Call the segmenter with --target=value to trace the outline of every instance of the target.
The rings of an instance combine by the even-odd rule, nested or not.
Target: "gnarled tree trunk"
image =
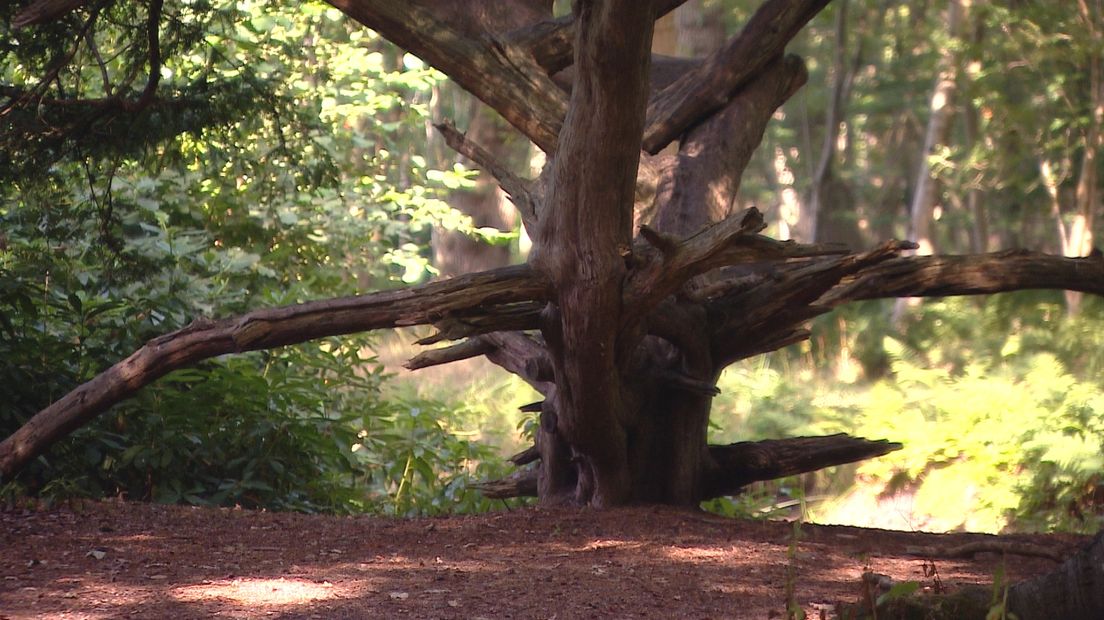
[[[490,0],[331,0],[332,5],[443,71],[499,114],[547,154],[550,162],[537,180],[521,178],[447,123],[438,125],[448,144],[494,176],[513,202],[535,242],[529,264],[469,274],[423,287],[261,310],[218,321],[198,321],[184,330],[162,336],[45,409],[0,445],[0,472],[6,479],[65,435],[165,373],[217,355],[279,346],[326,336],[405,325],[433,324],[439,331],[422,342],[460,341],[416,356],[408,365],[417,368],[481,355],[529,381],[543,395],[537,444],[514,459],[520,465],[540,463],[486,489],[496,496],[538,493],[542,502],[600,506],[645,502],[691,505],[763,480],[882,455],[900,444],[836,436],[710,446],[705,439],[717,378],[727,364],[807,338],[804,322],[852,300],[885,297],[990,293],[1025,288],[1061,288],[1104,295],[1104,257],[1064,258],[1017,252],[955,257],[900,257],[915,244],[894,241],[860,254],[839,247],[776,241],[759,234],[765,226],[758,211],[732,213],[741,175],[775,111],[807,78],[801,59],[783,54],[786,44],[829,0],[766,0],[738,35],[703,59],[651,58],[652,23],[681,1],[580,0],[575,14],[553,19],[549,1],[514,0],[508,8]],[[678,151],[656,155],[673,142]]]

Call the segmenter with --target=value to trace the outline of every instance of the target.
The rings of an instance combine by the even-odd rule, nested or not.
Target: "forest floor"
[[[907,553],[917,546],[944,550],[967,542],[998,540],[981,534],[928,534],[759,520],[731,520],[692,511],[649,507],[596,511],[527,509],[473,516],[409,519],[321,516],[108,501],[47,510],[0,509],[0,619],[49,618],[467,618],[786,618],[787,601],[796,601],[812,619],[833,617],[836,604],[862,598],[862,572],[871,571],[904,581],[916,581],[925,590],[991,583],[1002,567],[1013,581],[1048,571],[1056,564],[1048,559],[982,553],[971,558],[933,560]],[[1070,535],[1016,536],[999,536],[1000,540],[1038,543],[1064,552],[1085,544],[1086,538]]]

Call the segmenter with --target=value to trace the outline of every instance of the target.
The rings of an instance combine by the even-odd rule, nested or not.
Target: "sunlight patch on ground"
[[[664,551],[666,556],[672,560],[683,561],[718,560],[724,560],[735,551],[729,548],[701,547],[667,547]]]
[[[243,605],[269,605],[274,606],[295,605],[333,598],[339,595],[338,588],[328,582],[317,583],[309,580],[280,578],[278,579],[235,579],[231,581],[219,581],[176,588],[172,592],[173,597],[185,602],[199,602],[217,599],[230,600]]]
[[[608,539],[599,539],[591,542],[580,549],[583,551],[592,551],[604,549],[636,549],[644,546],[644,543],[632,541],[628,541]]]

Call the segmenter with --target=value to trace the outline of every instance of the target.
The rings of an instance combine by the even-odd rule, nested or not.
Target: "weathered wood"
[[[756,442],[743,442],[726,445],[710,445],[708,449],[715,466],[708,472],[703,495],[696,500],[701,501],[715,497],[738,494],[743,487],[754,482],[765,481],[873,458],[902,448],[900,443],[852,437],[844,434],[826,436],[789,438]],[[532,495],[536,493],[537,470],[522,470],[503,480],[484,483],[478,486],[489,497],[497,499]],[[536,458],[529,449],[513,458],[524,457],[524,463]]]
[[[567,109],[567,97],[524,49],[497,39],[492,32],[485,32],[483,37],[467,36],[448,20],[425,7],[425,3],[412,0],[331,0],[331,4],[359,22],[381,33],[391,41],[445,73],[466,90],[494,109],[542,149],[549,152],[555,149],[560,128]],[[462,12],[463,3],[457,5]]]
[[[486,355],[496,349],[493,345],[479,337],[475,337],[453,345],[422,352],[412,358],[402,365],[409,370],[416,370]]]
[[[656,200],[660,207],[654,219],[654,227],[665,233],[685,238],[708,224],[721,221],[731,214],[744,169],[757,149],[774,114],[807,80],[807,73],[803,62],[795,55],[780,58],[761,72],[724,105],[718,112],[688,131],[680,142],[674,170],[659,181]]]
[[[220,355],[271,348],[318,338],[398,326],[433,323],[444,317],[462,315],[466,312],[483,312],[500,304],[546,298],[550,295],[547,282],[526,266],[517,266],[466,276],[413,288],[253,311],[238,317],[218,321],[198,320],[181,330],[153,339],[137,351],[44,409],[0,444],[0,476],[6,479],[56,441],[168,372]]]
[[[987,294],[1026,289],[1060,289],[1104,295],[1104,255],[1098,249],[1086,258],[1067,258],[1021,250],[1016,250],[977,255],[902,257],[859,272],[824,299],[822,303],[834,305],[855,300],[915,296],[946,296]]]
[[[902,444],[883,440],[869,440],[841,434],[820,437],[804,437],[736,443],[723,446],[710,446],[709,452],[715,465],[706,475],[704,498],[735,494],[743,487],[755,481],[770,480],[877,457],[902,448]]]
[[[618,350],[627,343],[618,340],[621,317],[622,284],[627,269],[621,254],[631,246],[632,211],[647,88],[647,73],[653,21],[652,3],[627,0],[595,0],[576,3],[575,71],[570,106],[552,167],[552,180],[531,263],[554,282],[558,320],[549,317],[544,330],[554,361],[557,389],[558,433],[574,448],[579,474],[576,494],[579,501],[599,506],[622,504],[629,498],[630,477],[626,455],[624,419],[628,414],[623,398]]]
[[[654,154],[713,112],[722,108],[742,86],[746,84],[770,63],[780,56],[788,43],[810,19],[826,6],[829,0],[767,0],[755,13],[740,33],[721,49],[709,56],[701,66],[689,72],[655,96],[649,104],[643,142],[644,151]]]
[[[471,486],[476,489],[485,497],[489,499],[505,499],[521,497],[538,497],[538,473],[536,469],[526,469],[517,471],[505,478],[482,482]]]
[[[479,145],[471,141],[450,122],[434,124],[451,148],[475,162],[481,169],[493,176],[518,209],[526,228],[535,232],[537,221],[536,201],[530,190],[532,182],[519,177],[498,161],[487,151]]]

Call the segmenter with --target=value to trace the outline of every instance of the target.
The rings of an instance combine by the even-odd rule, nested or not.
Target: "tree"
[[[803,322],[848,301],[885,297],[990,293],[1025,288],[1058,288],[1104,294],[1104,257],[1064,258],[1017,251],[972,256],[902,257],[908,242],[889,242],[871,251],[853,254],[834,246],[778,242],[758,234],[765,227],[759,212],[729,213],[742,171],[776,108],[799,88],[806,76],[800,59],[782,54],[786,45],[828,0],[768,0],[727,45],[701,61],[650,59],[653,20],[680,2],[658,1],[655,7],[616,0],[577,3],[574,15],[553,18],[550,3],[516,0],[516,9],[530,16],[524,28],[504,29],[490,4],[447,1],[335,0],[331,4],[438,68],[487,104],[548,154],[550,163],[535,181],[518,177],[446,123],[440,127],[450,145],[496,176],[517,207],[536,244],[528,263],[407,289],[261,310],[217,321],[200,318],[184,329],[157,339],[44,410],[0,445],[0,469],[7,478],[47,446],[168,371],[217,355],[268,348],[330,335],[413,324],[434,324],[439,332],[425,342],[462,341],[411,359],[414,368],[482,355],[531,382],[544,396],[536,445],[515,460],[540,464],[492,490],[500,494],[537,493],[543,502],[607,507],[632,502],[686,504],[737,491],[748,483],[883,454],[897,445],[838,436],[722,446],[705,445],[710,402],[720,370],[730,363],[806,338]],[[148,83],[133,99],[121,94],[108,102],[121,108],[153,104],[159,61],[156,3],[149,8]],[[12,23],[26,25],[54,20],[84,3],[30,3]],[[634,209],[655,214],[633,237]],[[652,155],[677,139],[677,155]]]

